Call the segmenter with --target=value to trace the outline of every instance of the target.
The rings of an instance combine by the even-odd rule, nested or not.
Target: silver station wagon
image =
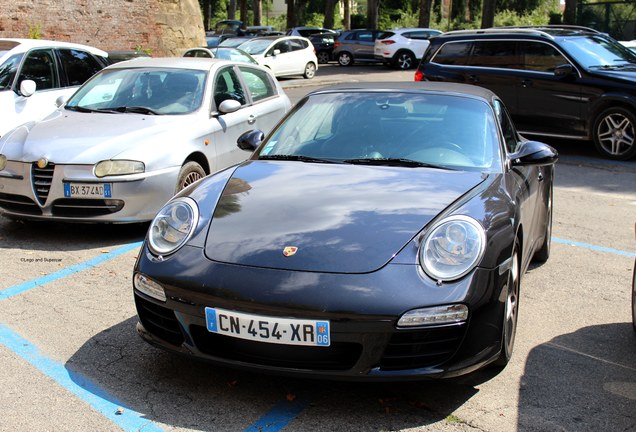
[[[104,69],[87,82],[65,103],[59,101],[60,107],[42,121],[29,123],[12,130],[0,139],[0,211],[11,218],[120,223],[148,221],[175,193],[209,174],[240,162],[251,154],[236,147],[237,138],[248,129],[271,129],[292,105],[278,82],[268,70],[257,65],[216,59],[180,58],[147,58],[121,62]]]

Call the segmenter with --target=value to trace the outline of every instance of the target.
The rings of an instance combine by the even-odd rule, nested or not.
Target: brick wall
[[[206,45],[201,12],[197,0],[45,0],[36,2],[32,0],[13,0],[3,4],[0,16],[0,37],[29,37],[30,31],[39,30],[40,38],[87,44],[106,50],[131,50],[137,48],[150,49],[153,56],[179,56],[187,48]]]

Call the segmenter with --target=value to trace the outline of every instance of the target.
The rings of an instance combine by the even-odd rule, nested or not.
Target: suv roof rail
[[[477,34],[515,33],[524,33],[543,36],[551,39],[555,38],[553,34],[549,33],[549,30],[563,30],[578,31],[599,34],[603,33],[588,27],[572,25],[544,25],[542,26],[509,26],[495,27],[484,29],[457,30],[444,33],[446,35]]]

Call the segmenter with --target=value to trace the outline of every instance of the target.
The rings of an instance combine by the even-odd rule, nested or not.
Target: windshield
[[[11,89],[12,84],[14,80],[19,64],[24,54],[20,53],[12,56],[5,60],[0,66],[0,91],[5,90]]]
[[[311,162],[315,161],[416,167],[430,165],[452,169],[500,169],[500,147],[493,111],[486,102],[465,97],[411,93],[344,92],[313,95],[299,103],[293,111],[258,150],[255,156],[261,159],[284,159]]]
[[[619,66],[632,63],[636,63],[636,54],[614,41],[601,36],[583,36],[579,37],[569,37],[562,39],[562,47],[584,67],[610,67]]]
[[[266,50],[271,44],[273,40],[263,39],[252,39],[240,45],[239,48],[244,51],[252,55],[258,55],[263,54]]]
[[[128,112],[161,114],[168,115],[189,113],[198,109],[201,105],[205,87],[206,71],[182,69],[136,68],[120,69],[103,70],[81,87],[66,104],[66,108],[82,111]]]

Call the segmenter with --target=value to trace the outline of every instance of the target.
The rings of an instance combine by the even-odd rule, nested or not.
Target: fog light
[[[398,322],[398,327],[409,327],[429,325],[447,324],[458,323],[466,321],[468,317],[468,307],[462,304],[439,306],[434,307],[417,309],[409,311],[402,315]]]
[[[166,301],[166,297],[164,289],[161,285],[140,273],[135,273],[133,280],[134,282],[134,287],[141,292],[151,297],[164,302]]]

